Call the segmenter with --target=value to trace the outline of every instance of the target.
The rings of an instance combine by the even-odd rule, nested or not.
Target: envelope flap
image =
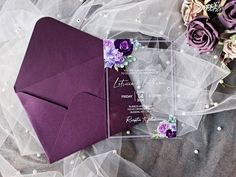
[[[52,147],[54,143],[61,126],[65,116],[66,112],[66,108],[60,105],[51,102],[45,99],[35,96],[37,95],[32,95],[29,93],[25,93],[19,92],[17,94],[29,117],[32,125],[44,149],[47,154],[50,153],[51,147]]]
[[[46,17],[39,20],[35,26],[24,60],[15,85],[16,92],[26,87],[43,80],[56,74],[64,71],[79,64],[86,62],[94,57],[103,55],[103,44],[102,40],[90,35],[58,21],[48,17]]]
[[[57,132],[57,137],[53,146],[50,153],[48,154],[50,162],[53,162],[62,158],[66,155],[68,155],[81,149],[85,148],[107,137],[106,123],[106,118],[104,108],[105,110],[105,100],[97,97],[88,93],[78,93],[73,100],[65,116],[65,118],[58,133]]]

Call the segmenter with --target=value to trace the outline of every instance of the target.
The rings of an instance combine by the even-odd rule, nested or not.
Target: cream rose
[[[234,35],[230,37],[231,38],[224,41],[224,45],[223,50],[225,54],[225,58],[228,58],[234,60],[232,59],[236,59],[236,34],[234,34]]]
[[[181,11],[183,19],[185,23],[185,25],[186,25],[196,17],[196,16],[203,15],[204,10],[204,6],[202,2],[199,0],[184,0],[183,4],[182,5]]]

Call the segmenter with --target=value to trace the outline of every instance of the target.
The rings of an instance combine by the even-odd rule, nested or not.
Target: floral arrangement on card
[[[129,39],[105,39],[103,42],[104,52],[104,56],[105,68],[110,68],[114,67],[118,72],[118,68],[123,68],[128,65],[128,64],[133,62],[137,60],[136,59],[132,54],[133,50],[136,50],[141,47],[141,44],[137,41],[139,40]]]
[[[184,23],[187,28],[186,36],[187,38],[187,43],[191,46],[195,48],[201,53],[207,53],[211,52],[215,50],[217,46],[221,47],[222,53],[219,59],[226,64],[235,59],[236,59],[236,0],[184,0],[182,6],[181,11]]]

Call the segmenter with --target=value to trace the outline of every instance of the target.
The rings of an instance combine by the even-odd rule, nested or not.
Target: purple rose
[[[189,23],[187,27],[187,41],[189,45],[198,49],[200,53],[210,52],[213,51],[219,40],[219,34],[218,32],[211,23],[208,18],[204,16],[201,16],[196,18]]]
[[[220,16],[219,15],[219,19],[224,26],[228,29],[236,29],[236,0],[229,0],[224,6],[222,10],[222,12]]]
[[[169,129],[166,131],[166,136],[169,138],[176,137],[176,131],[171,131],[173,130]]]
[[[118,39],[114,41],[114,45],[116,49],[118,49],[119,52],[123,53],[124,56],[127,56],[131,54],[133,50],[133,45],[129,39]]]

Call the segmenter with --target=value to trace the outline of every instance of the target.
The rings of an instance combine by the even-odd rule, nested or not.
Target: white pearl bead
[[[182,25],[179,25],[178,28],[182,28]]]
[[[29,133],[29,130],[27,129],[26,128],[25,133]]]
[[[180,98],[180,94],[177,94],[177,98]]]
[[[136,21],[138,23],[142,22],[141,21],[140,18],[136,18],[135,22]]]
[[[117,150],[113,150],[112,152],[113,154],[117,154]]]
[[[126,132],[127,135],[130,135],[131,132],[128,130]]]
[[[194,154],[198,154],[199,152],[199,150],[195,149],[194,152]]]
[[[217,128],[218,131],[221,131],[222,129],[221,125],[220,127],[219,125]]]
[[[183,123],[180,125],[183,127],[185,127],[185,124]]]
[[[104,13],[103,16],[104,17],[106,18],[108,15],[107,13]]]
[[[162,14],[163,13],[159,12],[158,15],[161,16]]]
[[[180,52],[183,53],[184,51],[185,50],[181,49]]]
[[[61,14],[58,13],[57,16],[59,18],[61,18]]]
[[[82,159],[86,159],[86,156],[84,155],[82,155]]]
[[[182,115],[186,115],[186,113],[184,112],[182,112]]]
[[[207,103],[205,106],[206,110],[207,109],[210,107]]]
[[[5,92],[7,90],[4,88],[2,88],[2,92]]]
[[[40,155],[42,154],[38,153],[36,155],[38,158],[42,156]]]
[[[33,171],[33,174],[37,174],[37,170],[35,168]]]
[[[162,31],[160,31],[160,34],[163,35],[165,33]]]
[[[141,89],[141,86],[139,85],[138,84],[137,89]]]
[[[216,102],[215,101],[214,106],[218,106],[218,103]]]
[[[166,61],[166,64],[169,65],[170,63],[170,61]]]
[[[219,57],[216,55],[214,55],[214,59],[217,59]]]
[[[74,160],[70,161],[70,164],[73,165],[74,164]]]
[[[220,80],[219,83],[222,84],[225,82],[222,80]]]
[[[21,173],[22,172],[18,171],[17,170],[16,175],[20,175]]]

